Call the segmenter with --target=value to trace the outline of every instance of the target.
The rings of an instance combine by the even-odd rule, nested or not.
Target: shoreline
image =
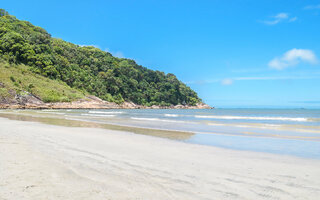
[[[320,194],[320,161],[296,157],[255,152],[240,151],[186,143],[122,131],[108,130],[97,128],[64,127],[33,122],[18,121],[0,118],[0,172],[1,197],[11,199],[17,198],[30,199],[150,199],[160,200],[167,199],[182,199],[186,200],[197,199],[295,199],[317,199]]]
[[[0,109],[214,109],[210,106],[201,102],[194,105],[182,105],[160,106],[157,105],[149,106],[138,105],[132,102],[123,102],[122,104],[118,104],[111,102],[105,101],[97,97],[93,96],[88,96],[84,99],[76,101],[70,102],[65,102],[45,103],[38,99],[34,97],[29,95],[30,96],[25,96],[22,100],[18,99],[11,103],[7,102],[0,102]]]
[[[119,104],[113,105],[107,104],[91,105],[93,104],[85,105],[80,105],[69,103],[64,102],[62,103],[57,103],[35,104],[25,104],[27,105],[19,104],[0,104],[0,109],[39,109],[37,110],[46,109],[98,109],[214,109],[214,107],[211,107],[205,104],[206,105],[201,105],[191,106],[187,105],[157,106],[156,105],[152,106],[144,106],[140,105],[128,106],[128,104],[123,104],[117,105]]]
[[[78,127],[101,128],[108,130],[117,130],[158,137],[182,141],[182,142],[220,147],[230,149],[269,153],[281,155],[290,155],[298,157],[320,159],[319,144],[319,129],[305,130],[296,130],[295,127],[287,128],[287,126],[282,127],[276,126],[259,127],[240,124],[218,124],[218,128],[210,123],[204,128],[205,124],[187,119],[182,120],[173,118],[171,114],[166,118],[161,116],[168,116],[164,113],[178,113],[174,117],[182,116],[181,111],[188,116],[194,112],[206,112],[201,110],[189,111],[180,110],[176,111],[156,110],[152,111],[144,110],[110,110],[99,111],[66,109],[62,110],[54,109],[56,110],[2,110],[0,116],[8,119],[26,121],[40,122],[45,124],[72,127]],[[153,112],[154,116],[149,115]]]

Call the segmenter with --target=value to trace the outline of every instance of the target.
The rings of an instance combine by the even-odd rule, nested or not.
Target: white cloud
[[[287,51],[283,56],[279,58],[275,58],[268,63],[269,67],[272,68],[279,70],[285,69],[285,68],[297,65],[302,62],[308,63],[311,64],[315,64],[317,63],[317,59],[313,51],[306,49],[298,49],[294,48],[294,49]]]
[[[309,10],[316,9],[320,9],[320,4],[316,5],[309,5],[305,7],[304,8],[304,9]]]
[[[233,84],[233,80],[229,78],[228,78],[221,80],[221,84],[224,85],[229,85]]]
[[[269,20],[261,21],[265,24],[270,25],[275,25],[281,22],[293,22],[297,20],[297,17],[292,17],[290,18],[288,13],[280,13],[276,15],[271,17],[273,19]]]

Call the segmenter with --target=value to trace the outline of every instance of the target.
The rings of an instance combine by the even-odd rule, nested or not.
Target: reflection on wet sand
[[[191,139],[189,138],[195,134],[191,132],[162,130],[147,128],[140,128],[136,127],[124,126],[108,124],[104,124],[92,122],[76,120],[66,119],[61,117],[55,116],[46,115],[38,116],[32,116],[27,114],[13,113],[0,113],[0,117],[7,118],[13,120],[25,121],[38,122],[51,125],[63,126],[70,127],[77,127],[98,128],[102,128],[106,129],[122,131],[131,132],[136,134],[140,134],[153,136],[171,139],[178,140],[186,140]]]
[[[284,139],[296,139],[305,140],[316,141],[320,141],[320,136],[306,136],[290,135],[282,135],[278,134],[264,133],[248,132],[242,132],[242,134],[247,135],[261,137],[277,138]]]
[[[309,126],[298,124],[294,124],[288,125],[284,124],[250,123],[239,123],[235,124],[231,123],[219,123],[205,120],[197,123],[204,124],[213,127],[222,127],[220,128],[214,128],[200,131],[194,130],[187,131],[183,130],[174,130],[175,127],[169,122],[168,130],[166,126],[145,127],[141,127],[141,124],[127,124],[133,119],[114,117],[105,117],[112,113],[124,113],[124,111],[88,111],[91,112],[98,112],[108,115],[96,116],[82,116],[87,111],[59,110],[0,110],[0,116],[16,120],[31,121],[35,121],[53,125],[76,127],[81,127],[100,128],[130,132],[134,133],[154,136],[171,139],[188,141],[196,134],[223,135],[234,136],[241,136],[263,138],[274,138],[296,140],[320,141],[319,130],[318,126]],[[148,119],[146,124],[150,122]]]

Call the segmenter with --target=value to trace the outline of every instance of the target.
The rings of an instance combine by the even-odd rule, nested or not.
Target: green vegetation
[[[109,53],[93,47],[87,46],[82,47],[59,39],[53,38],[43,29],[33,25],[29,22],[25,21],[21,21],[10,15],[4,10],[0,10],[0,59],[8,63],[17,65],[22,64],[27,65],[23,69],[54,80],[58,80],[65,83],[71,87],[81,91],[87,93],[97,96],[105,100],[120,103],[124,101],[131,101],[137,104],[150,106],[153,105],[172,105],[182,104],[193,105],[201,101],[194,91],[177,79],[175,75],[151,70],[137,64],[134,60],[114,57]],[[63,99],[61,91],[54,90],[46,91],[42,90],[37,93],[45,94],[45,101],[55,101],[70,100],[75,99],[70,96]],[[7,73],[8,77],[13,76],[11,80],[12,87],[20,88],[21,84],[16,81],[24,78],[22,77],[16,77]],[[36,92],[38,86],[35,81],[23,86],[26,89]],[[36,76],[37,80],[41,76]]]
[[[8,15],[8,12],[6,10],[2,9],[0,9],[0,17],[7,15]]]
[[[30,68],[22,64],[17,66],[4,63],[0,63],[0,98],[14,98],[13,94],[18,94],[23,95],[28,93],[32,94],[40,99],[45,102],[63,102],[72,101],[84,98],[84,94],[80,92],[75,89],[70,88],[67,84],[61,81],[53,80],[46,78],[40,75],[35,74],[28,70]],[[10,95],[9,91],[13,91]]]

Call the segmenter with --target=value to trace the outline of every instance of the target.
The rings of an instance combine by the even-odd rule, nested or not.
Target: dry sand
[[[90,128],[75,128],[56,126],[30,122],[16,121],[0,118],[0,200],[8,199],[13,200],[27,199],[38,200],[51,199],[104,200],[109,199],[120,200],[125,199],[158,200],[247,199],[251,200],[264,199],[311,199],[318,200],[320,196],[320,161],[270,154],[231,150],[185,143],[143,135],[138,135],[124,132]]]

